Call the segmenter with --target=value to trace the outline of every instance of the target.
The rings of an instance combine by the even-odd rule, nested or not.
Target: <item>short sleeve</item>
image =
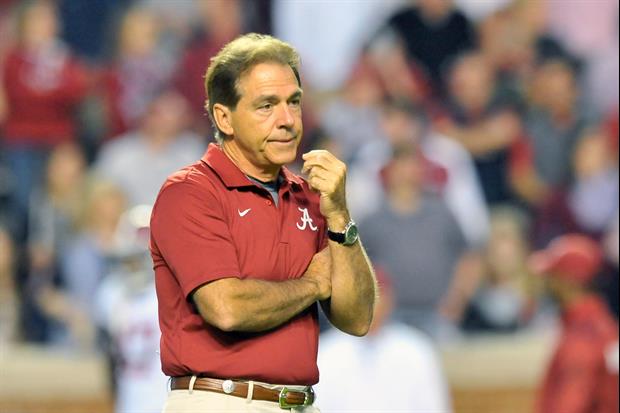
[[[155,262],[155,268],[159,265],[167,265],[179,284],[185,296],[188,297],[197,287],[220,278],[241,277],[236,249],[219,200],[215,195],[213,189],[200,187],[194,183],[184,181],[165,186],[160,193],[154,207],[151,223],[152,248],[161,255],[162,262]]]

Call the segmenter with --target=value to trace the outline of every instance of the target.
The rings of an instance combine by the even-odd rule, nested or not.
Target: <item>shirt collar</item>
[[[223,151],[219,145],[211,142],[201,160],[209,166],[220,178],[227,188],[231,188],[251,186],[255,186],[229,157]],[[303,181],[285,167],[281,167],[280,174],[283,178],[283,184],[290,184],[302,185]]]

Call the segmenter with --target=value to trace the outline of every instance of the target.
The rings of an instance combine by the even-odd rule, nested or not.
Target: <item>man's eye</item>
[[[289,104],[293,106],[300,106],[301,104],[301,99],[294,99],[292,100],[291,100]]]
[[[262,105],[258,108],[260,109],[263,110],[271,110],[273,108],[273,104],[269,103],[267,103]]]

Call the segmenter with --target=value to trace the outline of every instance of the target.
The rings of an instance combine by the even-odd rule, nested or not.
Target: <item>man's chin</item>
[[[297,144],[289,148],[272,148],[266,153],[266,157],[272,164],[281,166],[284,165],[289,164],[295,161],[297,154]]]

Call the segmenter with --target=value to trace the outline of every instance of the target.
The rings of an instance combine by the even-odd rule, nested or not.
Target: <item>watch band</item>
[[[343,244],[345,241],[345,232],[334,232],[328,229],[327,234],[329,239],[338,243]]]
[[[331,231],[328,227],[327,234],[329,239],[343,245],[348,246],[353,244],[357,241],[358,237],[357,228],[355,223],[351,218],[342,232],[337,232]]]

